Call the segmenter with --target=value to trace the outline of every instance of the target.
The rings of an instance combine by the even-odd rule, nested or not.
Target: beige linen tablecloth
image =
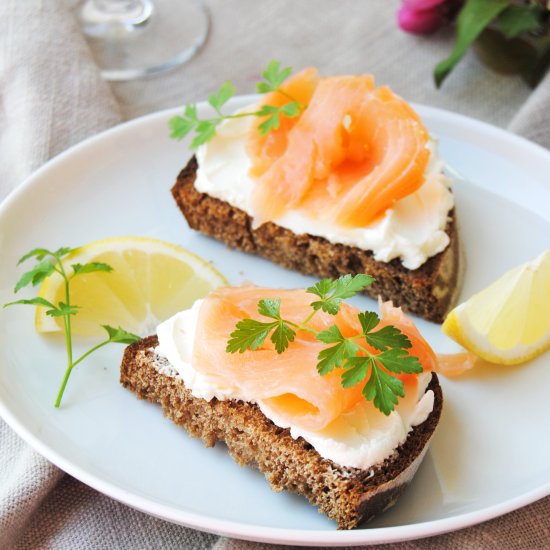
[[[315,64],[323,74],[371,72],[409,100],[449,109],[505,127],[550,148],[550,75],[532,91],[517,77],[503,77],[488,71],[470,52],[439,92],[432,86],[431,69],[451,49],[452,35],[447,30],[425,39],[400,32],[395,25],[396,0],[280,0],[273,2],[250,0],[206,0],[212,15],[211,36],[200,54],[184,67],[163,76],[131,83],[109,84],[103,81],[69,10],[62,0],[1,0],[0,11],[0,199],[4,197],[45,161],[81,140],[118,123],[152,111],[202,99],[225,79],[232,79],[240,93],[251,93],[259,70],[273,57],[297,68]],[[255,549],[269,546],[221,538],[155,519],[114,501],[68,476],[34,452],[0,419],[0,548],[178,548]],[[433,548],[550,548],[550,496],[529,506],[483,524],[446,535],[392,545],[400,549]]]

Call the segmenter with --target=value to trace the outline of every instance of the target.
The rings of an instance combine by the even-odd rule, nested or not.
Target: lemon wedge
[[[72,333],[86,335],[105,334],[102,325],[120,326],[130,332],[143,336],[154,333],[158,323],[183,309],[189,308],[196,299],[203,297],[212,289],[227,283],[226,279],[207,262],[196,255],[178,246],[156,239],[140,237],[117,237],[96,241],[74,250],[63,261],[69,273],[71,264],[84,264],[90,262],[101,262],[109,264],[114,269],[110,272],[83,273],[71,279],[70,286],[71,303],[79,306],[78,313],[71,317]],[[56,304],[65,300],[64,285],[61,277],[55,274],[43,281],[39,295]],[[62,320],[46,315],[44,307],[37,307],[34,327],[40,332],[62,331]]]
[[[515,364],[524,362],[538,355],[550,346],[550,249],[534,259],[509,271],[488,287],[458,306],[450,312],[442,326],[443,332],[466,348],[487,361],[500,364]]]

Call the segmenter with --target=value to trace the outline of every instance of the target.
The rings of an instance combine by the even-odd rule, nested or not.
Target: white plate
[[[138,400],[118,385],[118,369],[122,348],[115,345],[83,363],[73,373],[60,411],[52,407],[64,368],[64,348],[60,339],[40,336],[34,332],[32,308],[20,306],[0,310],[0,411],[4,419],[35,449],[67,472],[105,494],[158,517],[200,529],[258,541],[318,545],[346,545],[394,541],[436,534],[472,525],[527,504],[550,493],[550,440],[547,436],[550,413],[550,353],[522,367],[483,369],[463,379],[442,381],[446,401],[442,419],[430,451],[415,480],[395,507],[364,528],[344,533],[301,498],[287,493],[274,494],[257,470],[235,466],[222,444],[208,450],[163,418],[159,407]],[[189,230],[168,192],[189,154],[185,145],[168,139],[167,121],[176,111],[165,111],[125,124],[80,144],[43,166],[0,206],[0,302],[13,300],[12,289],[22,269],[14,267],[19,256],[35,246],[74,246],[112,235],[147,235],[178,243],[211,260],[235,284],[246,278],[265,285],[301,286],[313,280],[282,269],[260,259],[239,253]],[[550,153],[533,144],[488,125],[446,112],[418,107],[430,130],[441,138],[441,155],[469,181],[456,184],[457,207],[467,264],[462,298],[466,298],[508,269],[550,247]],[[437,351],[450,351],[453,347],[434,324],[418,322]],[[239,98],[231,106],[240,107],[248,98]],[[359,302],[372,309],[373,302],[365,298]]]

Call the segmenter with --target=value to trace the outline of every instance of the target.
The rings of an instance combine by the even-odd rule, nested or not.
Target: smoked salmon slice
[[[479,359],[476,355],[470,352],[460,352],[462,353],[448,354],[437,354],[438,363],[436,372],[450,378],[459,376],[470,370],[475,366]]]
[[[299,210],[311,217],[331,221],[350,227],[366,227],[397,201],[414,192],[422,185],[429,156],[427,146],[429,134],[418,116],[410,106],[387,87],[376,88],[372,75],[331,77],[314,80],[309,72],[301,72],[288,82],[294,91],[305,90],[300,97],[311,95],[307,107],[298,118],[287,120],[272,139],[278,146],[261,147],[258,136],[249,138],[248,152],[252,160],[251,176],[256,179],[252,202],[255,225],[276,220],[290,210]]]
[[[289,133],[298,120],[298,117],[291,118],[283,116],[280,120],[280,127],[264,135],[257,131],[251,132],[247,140],[247,150],[252,161],[250,172],[251,177],[259,177],[269,168],[274,161],[283,154],[287,147]],[[289,102],[289,97],[303,105],[308,105],[319,81],[319,76],[315,68],[307,68],[286,80],[281,87],[281,92],[273,92],[266,94],[257,106],[258,110],[264,105],[270,105],[279,107]],[[263,122],[261,118],[255,127],[259,126]]]
[[[208,295],[200,307],[192,356],[192,362],[196,370],[212,379],[219,388],[236,388],[251,401],[263,403],[280,418],[290,424],[309,430],[321,430],[341,414],[349,410],[362,398],[362,383],[347,389],[342,387],[339,368],[322,377],[316,370],[318,352],[326,346],[317,340],[310,332],[298,331],[294,340],[283,354],[278,354],[268,338],[261,349],[232,354],[226,352],[227,341],[237,322],[244,318],[260,318],[257,309],[259,299],[281,299],[281,316],[293,322],[300,324],[311,310],[310,305],[316,298],[304,290],[289,290],[260,288],[252,286],[219,288]],[[335,323],[345,337],[358,334],[361,328],[357,316],[359,310],[347,304],[342,304],[340,312],[335,316],[319,311],[307,325],[318,331],[326,329]],[[399,320],[395,315],[390,322],[400,328],[410,337],[413,344],[412,352],[419,358],[425,370],[433,368],[433,351],[419,334],[414,324],[401,313]],[[415,389],[417,382],[416,376],[406,375],[402,378],[406,386],[405,392]]]

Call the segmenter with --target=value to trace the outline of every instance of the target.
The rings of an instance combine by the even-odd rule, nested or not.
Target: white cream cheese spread
[[[434,395],[431,390],[425,391],[431,378],[431,373],[420,374],[417,393],[407,393],[389,416],[382,415],[370,402],[362,400],[351,410],[341,415],[320,431],[306,431],[286,423],[276,416],[265,403],[251,395],[245,395],[240,388],[222,385],[218,379],[199,372],[193,367],[192,360],[193,347],[198,316],[202,300],[198,300],[190,309],[179,313],[159,325],[157,329],[159,345],[156,351],[160,356],[165,357],[181,377],[185,385],[195,397],[202,398],[209,401],[214,398],[222,400],[233,399],[256,403],[267,417],[277,425],[283,428],[289,428],[293,438],[302,437],[315,448],[322,457],[329,459],[342,466],[367,469],[391,456],[397,447],[404,442],[413,427],[424,422],[433,409]]]
[[[383,216],[367,227],[357,228],[344,227],[334,223],[328,224],[292,210],[274,222],[296,234],[307,234],[323,237],[330,242],[353,246],[372,251],[376,260],[386,262],[399,257],[405,267],[412,270],[418,268],[430,257],[444,250],[450,241],[445,231],[449,213],[455,203],[450,188],[450,181],[443,172],[444,165],[438,155],[436,142],[432,139],[429,143],[430,160],[426,170],[424,183],[416,192],[396,202],[394,206],[386,211]],[[195,184],[197,190],[224,201],[252,215],[251,198],[255,182],[249,175],[251,164],[246,148],[246,137],[253,124],[258,123],[254,116],[224,120],[213,139],[197,150],[198,169]]]

